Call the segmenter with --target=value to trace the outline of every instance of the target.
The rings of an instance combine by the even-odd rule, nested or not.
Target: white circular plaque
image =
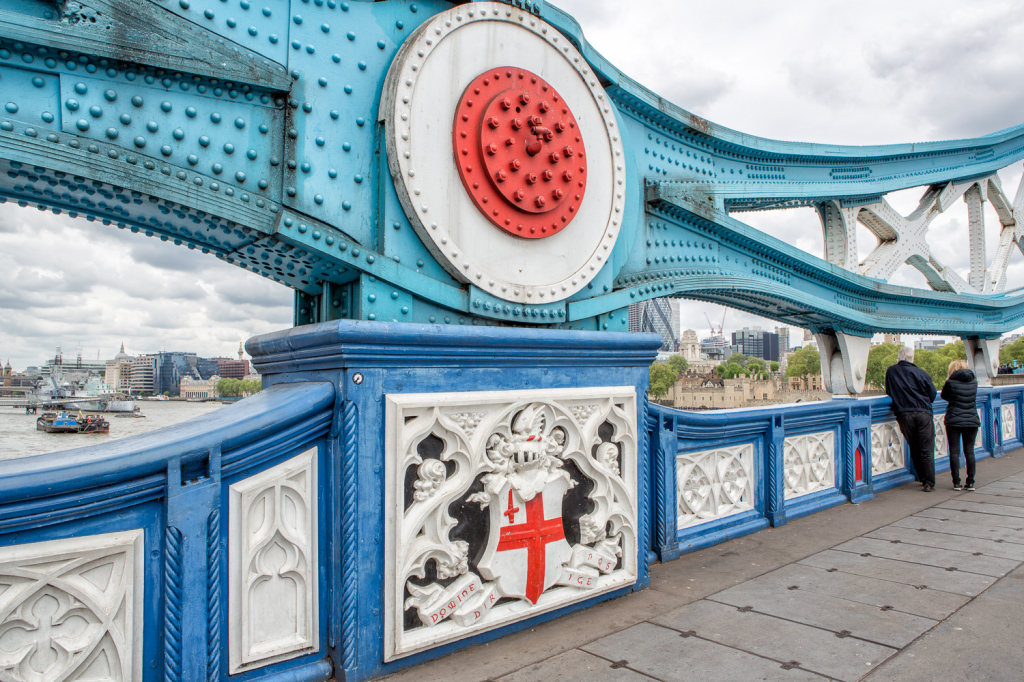
[[[399,198],[414,229],[437,260],[453,276],[504,300],[536,305],[563,300],[584,288],[607,262],[620,230],[626,190],[623,149],[613,106],[585,59],[556,29],[533,15],[503,4],[484,2],[460,6],[436,15],[413,33],[398,52],[386,78],[380,113],[385,128],[388,162]],[[537,206],[558,206],[551,214],[550,234],[516,235],[516,210],[536,223]],[[522,147],[524,168],[540,171],[525,179],[514,170],[496,173],[495,158]],[[585,170],[586,185],[560,203],[551,194],[539,201],[540,191],[559,192],[578,179]],[[505,95],[482,86],[490,72],[510,81]],[[516,206],[519,194],[509,190],[506,180],[527,191],[523,210]],[[525,103],[519,98],[531,74],[539,77]],[[579,156],[570,176],[565,176],[567,151]],[[481,148],[460,145],[465,130],[457,126],[472,126],[468,138]],[[466,115],[474,105],[482,112],[479,121]],[[540,159],[551,165],[554,175],[541,172]],[[524,106],[520,122],[509,106]],[[575,145],[561,137],[565,133],[583,141]],[[474,154],[488,163],[468,162]],[[541,88],[550,83],[552,99]],[[496,183],[488,193],[487,181]]]

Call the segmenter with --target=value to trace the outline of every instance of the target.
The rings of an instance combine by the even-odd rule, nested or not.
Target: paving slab
[[[993,503],[1015,507],[1024,508],[1024,500],[1018,498],[990,492],[986,493],[977,491],[965,493],[955,498],[957,500],[975,501],[981,503]]]
[[[992,540],[1001,540],[1006,543],[1024,544],[1024,530],[1018,530],[951,521],[940,521],[936,519],[923,518],[915,515],[895,522],[889,526],[908,528],[915,530],[923,529],[928,531],[972,538],[980,538]]]
[[[997,488],[1006,489],[1006,491],[1018,491],[1024,495],[1024,483],[1019,483],[1005,478],[1000,480],[994,480],[991,482],[980,486],[983,488]]]
[[[612,667],[608,660],[574,649],[524,668],[514,673],[498,678],[496,682],[533,682],[555,680],[562,682],[650,682],[652,678],[624,667]]]
[[[969,524],[978,524],[1020,531],[1024,531],[1024,518],[999,515],[968,510],[944,508],[932,508],[916,513],[912,518],[925,518],[938,520],[943,522],[950,521]]]
[[[684,604],[684,600],[650,590],[630,594],[502,638],[486,644],[478,645],[452,655],[411,667],[384,678],[388,682],[479,682],[509,674],[525,666],[540,662]]]
[[[792,564],[760,577],[760,580],[772,582],[791,591],[808,591],[877,607],[891,609],[935,620],[941,620],[965,604],[970,597],[914,586],[892,581],[837,572],[799,564]]]
[[[1017,567],[1018,561],[987,556],[976,556],[964,552],[938,548],[924,544],[911,544],[903,540],[895,544],[887,539],[881,539],[875,536],[881,531],[874,531],[870,537],[856,538],[833,549],[871,556],[876,556],[943,568],[949,568],[1000,577]],[[904,529],[891,529],[901,531],[907,535],[915,533],[910,539],[918,539],[923,543],[928,541],[923,532],[919,538],[915,532]],[[945,536],[952,539],[957,536]],[[933,536],[940,534],[929,534]]]
[[[942,533],[922,532],[906,528],[890,526],[870,532],[863,538],[903,543],[910,545],[967,553],[986,558],[982,560],[982,571],[976,568],[959,568],[998,577],[1015,568],[1016,564],[1024,560],[1024,548],[1016,544],[976,538],[970,538]],[[1007,559],[1009,562],[989,562],[989,558]],[[990,566],[994,568],[1001,568],[1002,572],[984,569]]]
[[[996,515],[1024,519],[1024,500],[1021,507],[1007,505],[996,502],[981,502],[963,499],[959,499],[942,503],[931,509],[954,509],[965,512],[972,512],[983,514]]]
[[[806,558],[798,563],[828,570],[833,570],[842,575],[851,574],[898,582],[913,586],[925,585],[929,590],[935,590],[968,596],[975,596],[995,582],[996,577],[961,571],[948,572],[943,568],[911,563],[874,556],[863,557],[858,554],[842,551],[828,550]]]
[[[769,616],[752,611],[742,612],[732,606],[706,600],[702,600],[669,612],[652,620],[656,623],[675,630],[778,661],[800,661],[800,667],[835,679],[852,682],[858,679],[896,653],[895,649],[850,637],[838,638],[833,632]]]
[[[777,680],[789,682],[822,682],[825,678],[795,667],[757,656],[696,637],[682,637],[676,631],[649,623],[643,623],[582,647],[586,651],[612,661],[626,661],[630,669],[644,673],[664,682],[689,682],[705,679],[721,682],[750,682],[754,680]]]
[[[758,612],[829,630],[835,633],[846,631],[856,637],[899,649],[936,624],[935,620],[893,610],[883,610],[877,607],[806,591],[791,591],[780,585],[757,579],[729,589],[715,595],[709,599],[741,608],[749,607]]]
[[[1020,617],[1024,600],[1024,567],[1002,579],[969,604],[877,669],[867,678],[867,682],[963,682],[967,680],[981,682],[1020,682],[1024,677],[1024,618]]]

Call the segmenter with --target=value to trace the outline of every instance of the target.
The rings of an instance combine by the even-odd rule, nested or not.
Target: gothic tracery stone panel
[[[744,444],[735,446],[677,455],[678,527],[680,529],[733,515],[753,509],[755,482],[753,444]]]
[[[933,417],[934,431],[934,456],[937,458],[948,455],[948,440],[944,420],[944,415],[936,415]]]
[[[896,421],[873,424],[871,428],[872,440],[872,475],[874,476],[905,468],[903,436]]]
[[[1002,442],[1004,443],[1010,440],[1014,440],[1017,436],[1016,421],[1016,405],[1012,403],[1001,405],[1001,424]]]
[[[139,682],[142,677],[143,530],[127,531],[13,546],[0,549],[0,679],[22,682],[61,682],[73,680]]]
[[[279,465],[230,486],[229,549],[229,670],[233,673],[318,651],[317,537],[317,451],[315,447]]]
[[[387,397],[386,442],[387,490],[385,659],[391,660],[635,583],[637,576],[637,398],[633,387],[600,388],[401,395]],[[461,414],[482,415],[469,431]]]
[[[835,487],[835,433],[831,431],[787,437],[784,442],[784,476],[785,500]]]

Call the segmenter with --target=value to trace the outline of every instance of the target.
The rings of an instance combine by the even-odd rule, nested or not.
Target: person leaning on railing
[[[950,364],[947,379],[941,391],[941,398],[947,402],[945,420],[950,468],[954,490],[974,490],[975,476],[975,460],[974,447],[980,423],[976,405],[976,399],[978,386],[974,373],[969,369],[966,360],[956,360]],[[961,440],[967,464],[966,486],[961,486],[959,467]]]
[[[887,369],[885,377],[885,390],[892,400],[892,407],[901,431],[908,444],[915,472],[925,492],[931,492],[935,485],[934,462],[934,427],[932,405],[936,395],[936,390],[929,374],[913,364],[914,350],[908,347],[901,347],[898,353],[898,363]]]

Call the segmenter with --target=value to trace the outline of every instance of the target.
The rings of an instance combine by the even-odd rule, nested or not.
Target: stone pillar
[[[673,433],[647,427],[648,369],[662,340],[656,335],[336,320],[250,339],[247,348],[268,389],[280,383],[330,380],[339,389],[342,426],[332,431],[341,474],[339,487],[331,489],[324,513],[341,519],[336,541],[341,575],[329,575],[331,611],[337,614],[335,675],[350,682],[385,675],[416,662],[503,635],[545,619],[647,586],[652,514],[651,459],[672,457]],[[675,475],[663,465],[660,476]]]

